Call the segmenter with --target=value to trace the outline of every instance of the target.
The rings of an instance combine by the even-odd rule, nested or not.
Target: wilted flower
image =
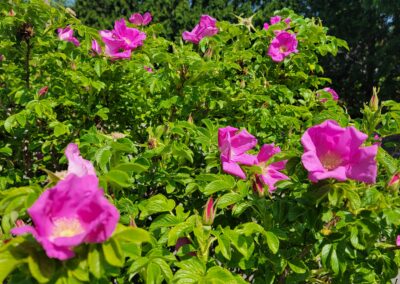
[[[98,40],[93,39],[92,41],[91,48],[94,53],[98,54],[98,55],[102,53],[102,49],[100,45],[97,41]]]
[[[28,210],[28,212],[33,222],[34,226],[27,226],[17,227],[11,230],[12,234],[19,235],[27,233],[31,233],[43,247],[48,257],[63,260],[69,259],[74,256],[73,248],[83,243],[100,243],[106,241],[112,234],[119,219],[119,215],[118,211],[105,197],[103,192],[98,186],[98,180],[96,176],[90,175],[79,177],[74,174],[70,174],[66,179],[58,182],[56,186],[45,191],[41,195],[36,201]]]
[[[276,36],[272,41],[269,47],[268,54],[272,59],[272,60],[276,62],[280,62],[284,60],[284,58],[292,53],[296,53],[298,52],[297,48],[298,42],[295,34],[292,34],[285,31],[279,31]]]
[[[129,21],[130,22],[136,25],[142,26],[148,25],[152,20],[152,15],[148,12],[147,12],[142,15],[139,13],[135,13],[130,16]]]
[[[119,59],[130,58],[132,49],[133,50],[138,47],[143,45],[143,42],[146,38],[146,34],[134,28],[127,27],[124,19],[119,20],[115,21],[114,30],[110,31],[106,30],[103,30],[99,32],[106,46],[105,50],[105,54],[115,59]]]
[[[245,130],[240,131],[242,132],[237,133],[238,129],[230,126],[223,128],[218,129],[218,143],[219,149],[221,153],[220,157],[221,159],[223,171],[230,174],[237,176],[245,180],[246,176],[244,172],[237,163],[240,163],[246,165],[253,165],[257,160],[256,156],[244,153],[253,148],[257,143],[257,139]]]
[[[322,90],[331,94],[333,100],[336,101],[340,98],[339,97],[337,93],[334,89],[327,87]],[[319,101],[323,103],[327,101],[327,99],[325,98],[320,98]],[[317,97],[320,97],[321,95],[321,93],[317,93]]]
[[[80,44],[77,38],[74,37],[73,34],[74,31],[73,30],[70,26],[67,26],[67,27],[63,29],[64,28],[60,28],[56,31],[58,32],[58,36],[60,40],[72,42],[75,46],[79,46]]]
[[[91,162],[82,158],[79,149],[77,145],[73,143],[69,143],[65,151],[65,154],[67,158],[68,162],[68,173],[66,174],[73,174],[79,177],[81,177],[87,175],[92,175],[96,176],[96,173],[94,168]]]
[[[214,35],[218,33],[219,30],[216,26],[216,19],[211,17],[208,15],[202,15],[199,24],[197,24],[191,32],[187,31],[183,32],[182,36],[185,41],[189,41],[193,43],[197,44],[205,37],[209,37]]]
[[[203,224],[206,225],[212,225],[215,217],[215,210],[217,209],[214,209],[214,201],[212,197],[210,197],[207,202],[203,213]]]
[[[304,166],[309,172],[309,179],[313,182],[328,178],[332,178],[341,181],[348,179],[352,179],[368,183],[375,183],[377,172],[377,164],[375,158],[377,154],[378,146],[374,145],[365,147],[360,147],[369,136],[352,127],[341,128],[336,121],[328,120],[318,125],[316,125],[308,129],[301,138],[301,142],[305,150],[302,156],[302,162]]]
[[[48,88],[50,87],[47,86],[42,87],[38,92],[38,95],[43,96],[48,92]]]
[[[259,153],[257,156],[257,162],[256,164],[262,168],[262,174],[256,174],[256,188],[260,195],[260,184],[263,188],[264,185],[268,186],[269,192],[273,192],[276,188],[275,185],[278,181],[290,179],[285,175],[279,172],[284,169],[288,160],[275,162],[268,165],[266,164],[269,159],[277,153],[281,152],[280,147],[273,144],[264,144],[261,148]]]

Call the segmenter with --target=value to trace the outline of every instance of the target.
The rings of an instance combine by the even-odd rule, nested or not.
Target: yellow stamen
[[[341,157],[337,154],[329,151],[328,152],[321,156],[320,159],[321,162],[324,168],[328,170],[332,170],[336,168],[341,165],[342,161]]]
[[[57,238],[64,237],[72,237],[80,234],[84,232],[84,228],[80,222],[77,218],[73,218],[61,217],[53,221],[53,225],[52,232],[50,238],[52,240]]]

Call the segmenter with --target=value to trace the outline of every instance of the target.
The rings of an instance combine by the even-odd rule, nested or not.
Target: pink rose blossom
[[[332,98],[334,101],[338,101],[339,97],[336,91],[333,89],[329,87],[327,87],[322,90],[331,94]],[[323,103],[327,102],[327,99],[325,98],[320,98],[319,101]],[[317,97],[320,97],[321,94],[319,93],[317,93]]]
[[[264,190],[263,188],[265,184],[268,188],[270,193],[276,190],[275,184],[279,181],[288,179],[290,178],[280,172],[280,171],[284,169],[288,160],[275,162],[267,165],[267,161],[273,156],[277,153],[281,152],[280,147],[273,144],[264,144],[261,148],[259,153],[257,156],[257,162],[256,164],[262,168],[262,174],[256,174],[256,188],[259,194],[262,195]]]
[[[92,41],[91,48],[93,52],[99,55],[102,53],[102,48],[98,42],[96,41],[98,40],[93,39]]]
[[[207,15],[202,15],[199,24],[195,26],[193,30],[191,32],[187,31],[183,32],[182,36],[185,41],[189,41],[193,43],[197,44],[205,37],[210,37],[218,33],[219,30],[216,26],[216,19],[211,17]]]
[[[133,50],[138,47],[143,45],[143,42],[146,38],[146,33],[142,32],[137,29],[127,27],[124,18],[116,21],[114,26],[114,30],[110,31],[106,30],[103,30],[99,32],[106,46],[105,50],[105,54],[115,59],[119,59],[130,58],[132,49]]]
[[[130,22],[136,25],[142,26],[148,25],[152,20],[152,15],[148,12],[147,12],[142,15],[139,13],[135,13],[130,16],[129,21]]]
[[[269,47],[268,54],[272,59],[272,60],[276,62],[280,62],[284,60],[284,58],[292,53],[296,53],[298,52],[297,48],[298,42],[295,34],[292,34],[285,31],[279,31],[276,36],[272,41]]]
[[[79,46],[80,44],[77,38],[74,37],[73,34],[74,31],[73,30],[70,26],[67,26],[67,27],[63,29],[64,28],[60,28],[56,31],[58,32],[58,36],[60,40],[72,42],[75,46]]]
[[[73,174],[79,177],[81,177],[87,175],[92,175],[96,176],[96,173],[94,168],[91,162],[82,158],[79,149],[77,145],[73,143],[69,143],[65,151],[65,154],[67,158],[68,162],[68,170],[67,175]]]
[[[282,21],[282,18],[279,16],[275,16],[270,18],[270,24],[273,25],[278,23]],[[285,22],[287,26],[286,28],[290,28],[290,24],[291,20],[289,17],[283,20],[284,24]],[[267,22],[265,22],[263,28],[266,30],[268,30],[270,26]]]
[[[279,16],[274,16],[270,18],[270,22],[272,26],[273,25],[280,22],[282,18]]]
[[[45,190],[28,210],[28,212],[33,222],[34,226],[25,226],[13,228],[11,232],[16,235],[28,233],[32,234],[35,238],[43,247],[48,257],[64,260],[74,257],[74,253],[73,248],[83,243],[100,243],[106,241],[112,234],[119,219],[119,215],[118,211],[105,197],[103,192],[98,186],[98,180],[96,176],[90,175],[79,177],[71,173],[65,180],[59,181],[55,187]]]
[[[240,131],[242,132],[237,133],[238,129],[230,126],[218,129],[218,144],[221,154],[220,156],[222,164],[223,171],[225,172],[240,177],[238,178],[246,179],[246,176],[244,172],[240,167],[238,163],[245,165],[254,165],[257,160],[256,156],[244,153],[253,148],[257,143],[257,139],[245,130]]]
[[[347,178],[368,183],[375,183],[377,174],[377,163],[375,159],[377,154],[378,146],[376,145],[361,147],[363,143],[369,136],[359,131],[354,127],[350,126],[345,128],[340,127],[336,121],[328,120],[320,124],[307,129],[301,139],[301,142],[305,150],[302,156],[302,163],[309,173],[309,178],[313,183],[323,179],[332,178],[344,182]]]
[[[43,95],[47,94],[49,87],[47,86],[42,87],[38,92],[39,97],[40,96],[45,96]]]

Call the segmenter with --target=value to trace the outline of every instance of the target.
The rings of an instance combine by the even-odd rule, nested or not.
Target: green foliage
[[[297,35],[299,52],[276,64],[265,54],[274,35],[273,29],[250,31],[243,25],[218,22],[219,34],[203,39],[198,46],[161,38],[159,25],[142,28],[148,34],[144,45],[134,51],[130,60],[115,61],[90,54],[90,43],[93,38],[99,39],[97,31],[84,25],[63,9],[50,6],[39,0],[0,4],[0,52],[5,57],[0,63],[0,205],[0,282],[79,283],[222,283],[348,283],[385,283],[397,274],[400,256],[395,244],[400,218],[400,200],[397,191],[387,186],[387,182],[399,169],[399,161],[380,148],[378,156],[379,171],[377,184],[367,185],[352,181],[336,182],[329,180],[314,184],[309,181],[300,159],[303,152],[299,139],[307,128],[328,119],[333,119],[343,126],[354,125],[369,136],[367,144],[372,144],[375,132],[383,137],[399,134],[400,104],[393,101],[382,102],[377,110],[365,105],[362,119],[353,120],[344,108],[328,97],[325,104],[315,94],[329,82],[319,62],[321,56],[337,53],[347,43],[327,34],[327,29],[314,19],[304,18],[287,9],[275,13],[292,19],[291,28]],[[120,212],[120,223],[110,239],[101,244],[85,244],[75,248],[76,257],[65,261],[50,259],[32,236],[11,237],[10,230],[18,219],[30,222],[27,210],[42,192],[62,178],[61,170],[66,169],[66,160],[62,153],[69,142],[78,143],[82,156],[94,164],[101,186]],[[257,137],[260,145],[273,142],[283,150],[274,160],[288,160],[285,172],[291,179],[279,183],[275,192],[262,197],[253,192],[253,179],[239,180],[221,170],[217,138],[218,128],[229,125],[244,128]],[[80,48],[58,39],[55,30],[70,24],[81,42]],[[215,201],[216,215],[212,225],[202,224],[202,209],[211,195]],[[245,167],[250,177],[259,171],[259,167]],[[37,94],[43,86],[50,86],[46,95]],[[143,66],[153,67],[154,73],[147,72]],[[13,8],[14,16],[8,14]]]

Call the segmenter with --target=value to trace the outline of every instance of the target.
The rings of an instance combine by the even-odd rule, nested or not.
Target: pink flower
[[[221,159],[223,171],[225,172],[240,177],[238,178],[246,179],[246,176],[244,172],[240,167],[238,163],[245,165],[254,165],[257,160],[256,156],[247,154],[245,152],[253,148],[257,143],[257,139],[245,130],[240,131],[242,132],[237,133],[238,129],[230,126],[218,129],[218,143],[219,149],[221,153],[220,157]]]
[[[212,225],[215,217],[214,201],[212,197],[210,197],[207,202],[205,208],[203,215],[203,224],[206,225]]]
[[[58,36],[60,40],[72,42],[75,46],[79,46],[80,44],[77,38],[74,37],[73,34],[74,31],[73,30],[70,26],[67,26],[67,27],[63,29],[64,28],[60,28],[56,31],[58,32]]]
[[[199,24],[195,26],[193,30],[191,32],[187,31],[183,32],[182,36],[185,41],[189,41],[193,43],[197,44],[205,37],[210,37],[218,33],[219,30],[216,26],[216,19],[211,17],[207,15],[202,15]]]
[[[143,25],[144,26],[149,24],[152,20],[152,15],[148,12],[147,12],[142,15],[139,13],[135,13],[130,16],[129,21],[130,22],[136,25],[142,26],[140,25]]]
[[[25,224],[23,220],[19,219],[18,218],[15,222],[15,226],[17,227],[21,227],[25,226]]]
[[[99,32],[106,46],[105,51],[106,55],[116,59],[130,58],[132,49],[133,50],[138,47],[143,45],[143,42],[146,38],[146,34],[134,28],[127,28],[124,18],[116,21],[114,26],[114,30],[110,31],[106,30],[103,30]]]
[[[349,178],[367,183],[375,183],[377,174],[377,164],[375,159],[377,154],[378,146],[374,145],[365,147],[360,147],[368,136],[353,127],[341,128],[336,121],[328,120],[320,124],[312,127],[308,129],[301,138],[301,142],[305,150],[302,156],[302,163],[309,173],[309,179],[313,182],[328,178],[336,179],[340,181],[344,181]]]
[[[297,48],[298,42],[295,34],[292,34],[285,31],[279,31],[276,36],[272,41],[269,47],[268,54],[272,59],[272,60],[276,62],[280,62],[284,60],[284,58],[292,53],[296,53],[298,52]]]
[[[280,22],[282,18],[279,16],[274,16],[270,18],[270,22],[272,26],[273,25]]]
[[[153,73],[153,69],[151,67],[145,66],[144,67],[144,68],[147,72],[152,73]]]
[[[282,18],[279,16],[275,16],[270,18],[270,24],[273,25],[278,23],[282,21]],[[290,24],[291,20],[289,17],[283,20],[284,24],[285,22],[287,26],[286,28],[290,28]],[[263,27],[266,30],[268,30],[270,25],[266,22]]]
[[[271,193],[276,189],[275,184],[279,181],[286,180],[290,178],[280,172],[280,171],[284,169],[288,160],[275,162],[268,165],[266,164],[269,159],[277,153],[281,152],[279,145],[275,147],[274,144],[264,144],[261,148],[259,153],[257,156],[257,165],[262,168],[262,174],[256,174],[256,188],[260,195],[263,195],[263,186],[266,185]]]
[[[94,168],[91,162],[82,158],[79,149],[77,145],[73,143],[69,143],[65,151],[65,154],[67,158],[68,162],[68,170],[67,175],[73,174],[79,177],[81,177],[87,175],[92,175],[96,176],[96,173]]]
[[[41,195],[28,210],[28,212],[33,222],[34,226],[25,226],[13,228],[11,232],[16,235],[31,233],[44,249],[48,257],[64,260],[74,257],[74,253],[73,248],[83,243],[100,243],[106,241],[112,234],[119,219],[119,214],[117,209],[105,197],[103,192],[98,186],[98,180],[96,176],[90,175],[79,177],[71,173],[66,179],[58,182],[56,186],[43,192]]]
[[[375,134],[373,138],[375,141],[373,144],[379,146],[381,146],[382,142],[382,138],[377,134]]]
[[[334,101],[338,101],[339,97],[337,93],[334,89],[327,87],[322,90],[331,94],[332,98]],[[320,102],[324,103],[328,100],[325,98],[319,98]],[[317,93],[317,97],[320,97],[321,93]]]
[[[98,40],[93,39],[92,41],[91,48],[93,52],[99,55],[102,53],[102,48],[97,41]]]
[[[38,92],[38,95],[43,96],[48,92],[48,88],[50,87],[47,86],[42,87]]]
[[[396,241],[396,245],[399,246],[400,246],[400,235],[398,235]]]

